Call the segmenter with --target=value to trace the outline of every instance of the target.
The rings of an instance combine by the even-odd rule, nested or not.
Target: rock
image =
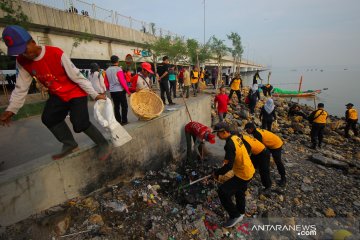
[[[313,191],[313,187],[307,184],[303,183],[301,186],[301,190],[304,192],[312,192]]]
[[[93,199],[95,198],[89,197],[85,199],[82,202],[83,205],[87,208],[92,211],[94,211],[101,205],[95,200]]]
[[[310,159],[312,162],[323,165],[329,167],[331,167],[339,169],[345,170],[349,168],[349,166],[347,163],[332,159],[322,156],[324,155],[318,154],[313,154],[311,158]]]
[[[325,216],[329,218],[335,217],[336,215],[333,209],[331,208],[327,208],[324,212]]]
[[[181,223],[179,221],[178,224],[177,222],[175,226],[177,231],[179,232],[183,232],[184,231]]]
[[[355,206],[360,207],[360,201],[354,201],[353,204]]]
[[[296,206],[297,204],[297,206],[300,205],[301,205],[301,201],[297,198],[294,198],[293,200]]]
[[[279,195],[278,198],[280,202],[283,202],[284,200],[284,196],[283,195]]]
[[[262,194],[260,194],[259,199],[262,201],[264,201],[268,198]]]
[[[93,224],[99,225],[100,226],[104,225],[104,222],[101,216],[97,214],[94,214],[89,217],[89,222]]]
[[[160,232],[156,233],[156,235],[157,239],[162,240],[168,240],[168,238],[167,233],[163,233],[162,231],[161,233]]]
[[[201,219],[197,220],[194,224],[194,225],[199,231],[199,238],[202,239],[208,239],[209,235],[208,237],[208,232],[206,228],[203,220]]]
[[[358,152],[353,156],[357,159],[360,160],[360,152]]]
[[[303,179],[303,183],[310,184],[312,183],[311,179],[307,177],[304,177]]]

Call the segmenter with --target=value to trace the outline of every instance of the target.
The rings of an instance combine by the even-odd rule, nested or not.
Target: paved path
[[[4,162],[0,166],[0,170],[5,170],[17,166],[21,164],[43,156],[52,154],[60,151],[61,145],[46,127],[41,123],[41,116],[34,116],[24,119],[11,122],[10,127],[4,127],[0,126],[0,162]],[[74,136],[80,147],[93,144],[93,142],[83,133],[76,133]],[[130,123],[124,127],[127,128],[131,128],[132,122],[138,121],[137,117],[135,117],[130,107],[129,108],[128,118]],[[89,104],[89,112],[91,121],[100,128],[102,129],[95,121],[93,117],[93,106],[94,102],[90,101]],[[182,98],[177,98],[173,101],[179,105],[184,105]],[[189,101],[193,101],[197,98],[192,97],[187,100]],[[67,121],[71,129],[72,126],[68,118]],[[166,106],[165,109],[169,108],[174,106]],[[174,105],[175,108],[178,105]]]

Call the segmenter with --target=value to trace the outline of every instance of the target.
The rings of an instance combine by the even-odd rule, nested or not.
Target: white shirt
[[[106,88],[102,74],[100,74],[100,76],[98,71],[93,72],[95,73],[90,73],[89,77],[89,81],[90,81],[95,91],[99,93],[103,93],[106,92]]]

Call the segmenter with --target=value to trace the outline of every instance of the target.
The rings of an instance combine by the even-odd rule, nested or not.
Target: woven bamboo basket
[[[150,120],[157,117],[162,113],[164,109],[164,105],[162,99],[155,93],[149,90],[141,90],[137,92],[130,95],[130,105],[134,113],[139,119],[144,120]]]

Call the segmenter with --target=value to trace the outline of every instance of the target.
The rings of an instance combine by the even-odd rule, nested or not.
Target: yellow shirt
[[[194,84],[198,82],[199,76],[199,72],[197,71],[192,71],[193,75],[193,77],[191,79],[191,83]]]
[[[252,136],[244,135],[243,136],[244,140],[250,145],[252,154],[254,155],[258,155],[259,154],[266,148],[265,145],[253,137]]]
[[[231,85],[231,90],[237,91],[235,90],[240,90],[241,80],[242,79],[234,79]]]
[[[314,116],[314,121],[312,122],[317,123],[326,123],[326,121],[328,114],[325,110],[321,109],[318,109]]]
[[[267,148],[272,149],[276,149],[280,148],[283,144],[283,142],[280,137],[279,137],[275,134],[269,131],[262,129],[257,129],[257,130],[262,136],[262,142]]]
[[[234,159],[233,169],[234,175],[244,180],[248,180],[252,178],[255,172],[255,170],[248,153],[244,144],[239,136],[233,135],[231,138],[235,146],[236,152],[235,161]]]
[[[187,71],[184,71],[183,77],[184,85],[185,86],[190,86],[191,84],[190,75],[189,71],[185,70]]]
[[[358,114],[356,109],[352,108],[348,110],[349,115],[349,119],[356,120],[358,119]]]

